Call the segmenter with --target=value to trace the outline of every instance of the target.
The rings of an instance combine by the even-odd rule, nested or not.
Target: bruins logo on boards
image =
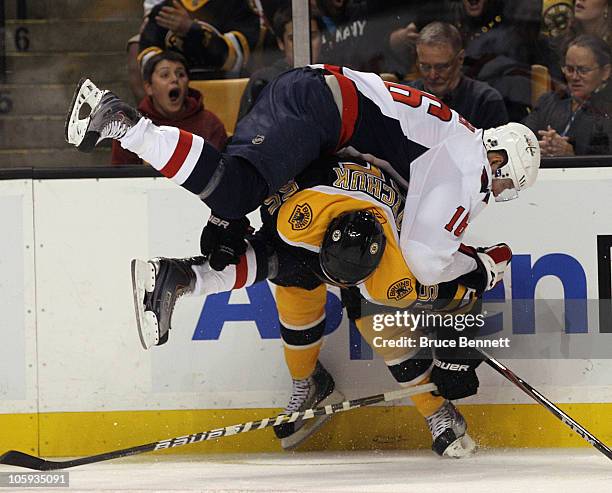
[[[302,230],[308,227],[312,221],[313,215],[312,210],[308,203],[302,204],[297,204],[294,209],[290,216],[289,221],[293,230]]]
[[[387,293],[387,299],[394,300],[398,301],[404,298],[413,291],[412,283],[412,279],[408,278],[404,278],[396,282],[389,287]]]

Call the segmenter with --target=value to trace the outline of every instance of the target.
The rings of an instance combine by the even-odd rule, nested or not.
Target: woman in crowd
[[[576,0],[574,7],[574,15],[567,35],[568,39],[572,39],[581,34],[589,34],[600,37],[610,45],[612,41],[612,0]]]
[[[609,82],[612,68],[611,63],[612,56],[610,46],[600,38],[592,35],[581,35],[570,42],[566,51],[563,69],[567,83],[567,90],[562,93],[552,92],[542,95],[533,112],[524,119],[523,123],[539,134],[542,156],[564,156],[594,154],[609,154],[612,150],[611,142],[612,136],[612,86]]]

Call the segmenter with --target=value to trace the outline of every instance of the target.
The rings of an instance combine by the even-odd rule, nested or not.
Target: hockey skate
[[[322,406],[344,400],[344,396],[339,391],[335,390],[335,384],[333,378],[325,369],[319,361],[311,377],[301,380],[293,380],[293,388],[289,403],[282,414],[288,414]],[[292,423],[285,423],[274,427],[275,434],[281,441],[282,449],[289,450],[295,448],[313,434],[329,419],[331,415],[324,415],[305,421],[299,419]]]
[[[134,259],[131,263],[131,268],[135,313],[140,340],[144,349],[148,349],[154,345],[161,345],[167,342],[171,325],[171,320],[175,304],[180,297],[193,291],[196,280],[195,274],[190,267],[200,262],[199,258],[178,259],[164,258],[155,258],[148,261]]]
[[[135,125],[141,117],[137,110],[125,103],[111,92],[99,89],[88,79],[81,79],[76,88],[68,113],[65,124],[65,138],[67,142],[76,146],[80,152],[91,152],[98,143],[107,138],[120,138],[124,136],[128,129]]]
[[[443,457],[457,458],[463,458],[472,454],[476,450],[476,445],[472,438],[466,433],[467,425],[464,418],[461,414],[450,401],[446,401],[440,409],[430,417],[426,418],[433,440],[432,448],[434,452]]]

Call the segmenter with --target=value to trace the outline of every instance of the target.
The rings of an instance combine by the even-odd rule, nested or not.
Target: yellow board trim
[[[29,453],[37,453],[39,449],[39,415],[35,413],[22,414],[0,414],[0,430],[3,430],[0,434],[0,453],[12,448],[17,448],[22,451]]]
[[[16,449],[48,457],[90,455],[272,416],[280,410],[262,409],[81,412],[72,413],[0,414],[0,450]],[[431,439],[424,421],[414,407],[388,407],[362,408],[334,416],[301,450],[356,450],[429,448]],[[544,447],[548,448],[585,447],[590,446],[538,404],[489,404],[459,406],[467,420],[471,435],[482,447]],[[191,454],[202,453],[273,452],[282,450],[272,431],[268,429],[181,447],[163,453]],[[588,404],[561,404],[560,407],[605,443],[612,444],[612,403],[592,403]]]

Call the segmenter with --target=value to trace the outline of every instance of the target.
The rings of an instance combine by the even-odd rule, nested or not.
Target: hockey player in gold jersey
[[[467,288],[458,280],[430,287],[421,285],[404,260],[399,244],[399,233],[404,207],[404,196],[398,185],[381,170],[364,162],[349,162],[335,157],[319,161],[267,199],[262,207],[262,228],[248,239],[245,250],[238,263],[218,272],[202,259],[155,259],[148,261],[134,261],[132,267],[137,318],[142,343],[145,348],[167,341],[172,311],[178,296],[210,294],[243,287],[267,278],[276,285],[276,298],[286,362],[293,381],[292,395],[286,409],[288,413],[341,400],[331,376],[318,360],[325,326],[326,284],[339,286],[350,319],[354,320],[363,337],[384,360],[396,381],[404,387],[432,381],[438,385],[440,395],[426,394],[412,397],[416,407],[426,419],[432,434],[433,448],[439,455],[462,457],[474,451],[474,443],[466,432],[466,422],[449,400],[475,394],[478,384],[475,369],[479,362],[466,354],[438,353],[434,356],[428,348],[414,348],[393,344],[375,345],[375,336],[390,341],[414,337],[413,327],[391,325],[378,332],[373,329],[372,319],[382,311],[411,308],[454,314],[472,311],[482,293]],[[295,447],[316,430],[327,417],[322,417],[311,425],[301,422],[278,426],[274,430],[285,448]],[[481,275],[488,277],[485,266],[495,265],[499,280],[511,256],[508,246],[500,245],[482,252],[465,247],[482,266]],[[438,338],[453,337],[453,331],[440,332]],[[489,256],[490,261],[482,261],[482,255]]]

